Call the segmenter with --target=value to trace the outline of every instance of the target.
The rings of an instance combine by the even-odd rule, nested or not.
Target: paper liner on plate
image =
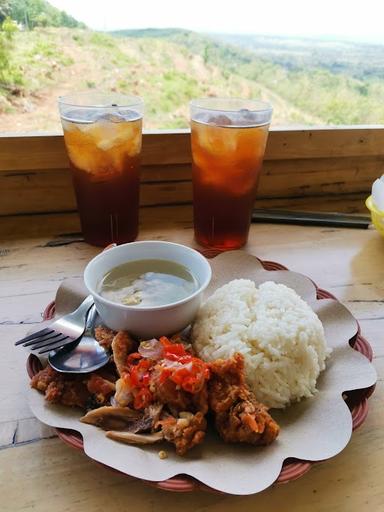
[[[223,443],[213,430],[209,430],[203,444],[195,448],[185,457],[176,456],[172,446],[164,443],[145,447],[123,445],[106,438],[104,432],[93,426],[80,423],[81,411],[63,406],[48,404],[42,395],[34,390],[29,390],[29,403],[35,416],[48,425],[79,431],[82,435],[86,454],[97,461],[135,477],[152,481],[160,481],[179,474],[187,474],[215,489],[228,493],[242,495],[259,492],[271,485],[279,475],[284,460],[290,457],[310,461],[324,460],[339,453],[349,441],[352,430],[351,414],[342,397],[344,391],[371,387],[376,381],[375,369],[365,357],[351,348],[348,342],[357,332],[356,321],[346,308],[337,301],[329,299],[317,300],[315,287],[311,280],[303,275],[288,271],[266,271],[257,258],[242,251],[232,251],[220,255],[211,260],[213,279],[206,293],[206,298],[217,288],[233,278],[250,278],[258,284],[270,280],[290,286],[316,311],[323,323],[328,344],[333,350],[326,369],[318,379],[318,392],[314,398],[306,399],[283,410],[271,410],[272,414],[281,426],[280,436],[272,445],[265,447],[230,445]],[[86,294],[80,280],[68,280],[60,287],[56,299],[56,312],[61,315],[74,309]],[[163,449],[167,451],[169,459],[159,459],[158,452]]]

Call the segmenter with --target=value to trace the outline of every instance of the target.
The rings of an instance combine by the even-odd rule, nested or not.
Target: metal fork
[[[36,332],[17,341],[15,345],[22,345],[32,351],[38,350],[38,354],[42,354],[59,348],[71,343],[83,335],[85,328],[87,315],[89,310],[93,304],[93,298],[90,294],[80,305],[75,311],[62,317],[55,321],[46,328]]]

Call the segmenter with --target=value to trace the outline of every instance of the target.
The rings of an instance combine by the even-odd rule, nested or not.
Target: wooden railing
[[[384,172],[384,128],[359,127],[334,129],[322,128],[299,130],[271,130],[268,142],[263,170],[260,182],[256,207],[333,211],[364,211],[363,200],[369,192],[373,180]],[[76,209],[66,153],[62,135],[42,135],[10,136],[2,135],[0,139],[0,216],[6,215],[72,211]],[[189,131],[182,130],[173,132],[145,133],[143,139],[141,203],[143,207],[159,205],[190,203],[192,199],[190,139]]]

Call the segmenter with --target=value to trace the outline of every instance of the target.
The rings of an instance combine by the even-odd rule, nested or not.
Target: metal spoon
[[[48,360],[50,365],[59,372],[72,373],[88,373],[97,370],[109,362],[109,356],[103,347],[101,347],[94,337],[94,329],[97,313],[95,306],[93,305],[88,314],[85,331],[82,337],[74,343],[56,351],[52,351],[49,355]]]

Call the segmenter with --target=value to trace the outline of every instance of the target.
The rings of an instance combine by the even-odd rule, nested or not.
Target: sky
[[[66,11],[77,19],[84,22],[91,28],[98,30],[112,30],[128,28],[146,28],[179,27],[204,32],[297,36],[304,37],[324,37],[359,41],[384,43],[383,21],[384,17],[384,0],[261,0],[151,0],[49,0],[51,4]]]

